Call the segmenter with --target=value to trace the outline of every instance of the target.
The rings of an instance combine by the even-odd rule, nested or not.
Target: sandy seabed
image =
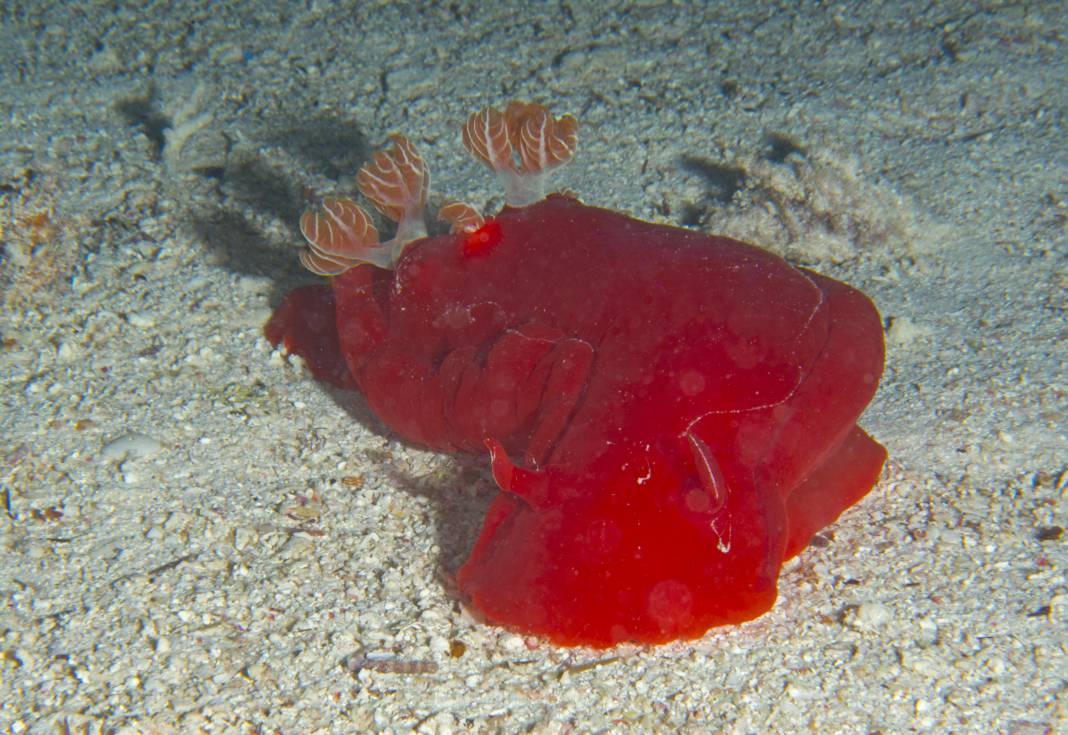
[[[985,733],[1037,735],[1067,731],[1065,358],[1068,222],[1068,31],[1062,2],[678,3],[248,3],[200,1],[165,3],[7,3],[0,13],[0,200],[2,204],[0,390],[0,733],[58,733]],[[660,648],[564,649],[475,622],[449,593],[447,578],[467,553],[494,488],[483,459],[448,458],[402,445],[369,414],[358,396],[325,389],[262,338],[262,324],[289,287],[314,280],[296,260],[303,192],[351,192],[353,172],[397,130],[417,142],[434,173],[434,192],[493,210],[501,202],[491,177],[463,153],[457,128],[470,111],[515,98],[537,100],[581,119],[580,154],[558,181],[588,202],[658,221],[743,236],[867,291],[887,318],[887,372],[862,423],[892,455],[881,484],[784,571],[777,607],[755,622]]]

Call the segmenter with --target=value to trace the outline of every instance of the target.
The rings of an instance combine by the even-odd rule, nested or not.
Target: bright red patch
[[[474,256],[483,255],[495,248],[502,240],[502,229],[499,222],[491,219],[487,221],[478,229],[466,235],[463,240],[462,251],[465,256]]]

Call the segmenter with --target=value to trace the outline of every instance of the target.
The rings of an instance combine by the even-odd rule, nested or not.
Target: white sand
[[[0,439],[0,733],[690,732],[761,733],[1065,733],[1066,577],[1065,325],[1068,236],[1068,50],[1063,3],[872,3],[781,11],[792,2],[696,9],[649,2],[626,11],[585,3],[478,11],[462,1],[419,12],[395,6],[340,11],[329,3],[198,2],[167,11],[113,12],[110,3],[9,3],[0,14],[0,196],[4,197]],[[660,221],[737,228],[866,290],[891,322],[885,381],[862,423],[891,450],[886,479],[783,574],[779,604],[760,620],[685,644],[604,652],[560,649],[473,622],[449,595],[446,576],[465,556],[493,490],[482,459],[457,461],[401,446],[353,397],[325,389],[265,345],[260,331],[271,307],[292,284],[313,281],[296,264],[301,188],[345,192],[359,163],[394,130],[410,134],[431,164],[436,192],[491,208],[500,202],[491,177],[464,156],[456,129],[469,111],[515,97],[545,102],[581,118],[580,155],[560,180],[587,201]],[[747,188],[724,206],[709,167],[732,164],[748,171]],[[768,134],[784,135],[806,151],[779,164],[763,159]]]

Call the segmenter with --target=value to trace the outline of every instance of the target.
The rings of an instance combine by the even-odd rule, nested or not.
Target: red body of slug
[[[699,636],[713,626],[749,620],[772,607],[781,563],[801,550],[815,533],[870,490],[880,474],[886,451],[854,423],[874,394],[884,364],[880,317],[865,295],[841,283],[790,265],[774,255],[741,242],[644,222],[556,194],[523,209],[505,209],[492,223],[496,245],[465,249],[462,234],[414,242],[393,272],[366,266],[350,269],[331,283],[293,291],[268,324],[268,338],[305,357],[319,378],[362,391],[373,410],[402,438],[441,451],[491,452],[494,476],[501,488],[470,557],[458,572],[458,588],[485,619],[562,643],[607,646],[623,641],[658,642]]]

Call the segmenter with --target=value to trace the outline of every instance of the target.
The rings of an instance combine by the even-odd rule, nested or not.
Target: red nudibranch
[[[493,477],[500,487],[470,556],[456,574],[464,601],[484,620],[567,645],[611,646],[624,641],[655,643],[700,636],[711,627],[754,619],[773,606],[780,566],[874,486],[887,453],[855,423],[876,390],[884,360],[881,320],[871,301],[859,291],[742,242],[638,220],[558,194],[540,198],[544,176],[574,155],[578,123],[569,116],[556,118],[540,105],[512,103],[503,113],[490,108],[472,116],[462,130],[466,149],[497,173],[507,189],[507,206],[491,221],[459,202],[445,206],[440,215],[454,226],[451,234],[428,238],[423,220],[430,180],[424,161],[402,135],[358,172],[358,189],[398,227],[394,239],[380,243],[369,215],[350,199],[328,198],[301,218],[306,268],[331,278],[329,285],[298,288],[285,299],[265,328],[269,339],[304,357],[316,378],[362,392],[374,412],[403,440],[445,452],[489,452]]]

